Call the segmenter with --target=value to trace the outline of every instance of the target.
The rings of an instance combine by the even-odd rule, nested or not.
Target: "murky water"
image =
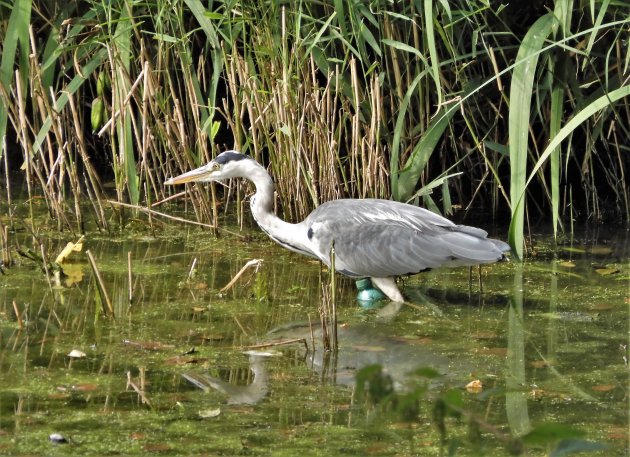
[[[357,303],[352,282],[338,283],[339,350],[335,355],[322,350],[318,309],[322,300],[319,264],[283,250],[252,229],[246,241],[226,235],[218,239],[203,231],[170,224],[153,230],[145,227],[130,237],[88,234],[84,248],[90,250],[103,279],[114,317],[104,315],[105,301],[84,252],[73,252],[65,269],[71,276],[49,282],[37,262],[21,258],[0,277],[0,455],[112,455],[152,454],[173,455],[440,455],[440,448],[455,455],[508,455],[510,449],[523,445],[527,455],[548,455],[564,438],[563,450],[607,447],[590,455],[628,455],[628,342],[630,295],[629,241],[626,233],[553,251],[541,247],[525,265],[510,262],[484,267],[481,291],[476,269],[470,282],[468,269],[434,271],[405,280],[405,290],[416,306],[364,308]],[[58,253],[72,236],[38,234],[48,253]],[[262,266],[245,271],[230,290],[220,292],[250,259],[263,259]],[[361,368],[378,364],[384,371],[361,372],[364,395],[357,395],[355,375]],[[543,438],[513,439],[545,424],[559,425],[557,429],[542,427]],[[24,233],[13,235],[12,243],[32,248],[32,239]],[[254,346],[297,339],[296,343],[262,347]],[[51,442],[50,434],[59,434],[67,443]],[[482,387],[464,387],[477,379]],[[582,431],[580,437],[560,426]],[[129,284],[128,253],[131,259],[131,280]],[[431,366],[436,372],[416,370]]]

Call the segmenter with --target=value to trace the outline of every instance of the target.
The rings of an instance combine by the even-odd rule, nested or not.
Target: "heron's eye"
[[[221,167],[221,165],[217,163],[212,163],[211,169],[213,170],[211,171],[215,171],[220,169]]]

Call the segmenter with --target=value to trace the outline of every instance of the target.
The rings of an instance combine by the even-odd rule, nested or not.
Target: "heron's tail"
[[[511,247],[506,243],[500,240],[492,239],[489,238],[488,241],[491,241],[501,252],[506,253],[510,253],[511,251]]]

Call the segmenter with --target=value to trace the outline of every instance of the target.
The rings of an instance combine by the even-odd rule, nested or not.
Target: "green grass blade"
[[[600,31],[601,25],[608,9],[609,4],[611,0],[603,0],[595,21],[593,29],[589,37],[587,45],[585,49],[586,55],[590,55],[593,46],[598,33]],[[589,61],[588,59],[583,59],[582,70],[585,69]]]
[[[402,201],[406,201],[410,199],[417,184],[421,174],[450,120],[456,111],[444,108],[433,119],[417,144],[414,148],[403,169],[398,172],[397,188],[393,190],[397,200]]]
[[[552,219],[554,238],[557,238],[557,233],[559,218],[560,186],[560,146],[552,152],[550,159],[551,189]],[[555,137],[560,129],[562,119],[564,100],[564,92],[563,88],[560,84],[556,84],[552,90],[551,96],[550,117],[549,125],[550,137]]]
[[[420,59],[427,68],[429,67],[428,62],[425,57],[420,51],[413,47],[399,41],[388,39],[383,39],[382,42],[384,44],[392,47],[399,50],[413,54],[416,57]]]
[[[620,99],[630,95],[630,85],[626,85],[600,97],[585,107],[571,118],[551,140],[534,166],[519,196],[517,196],[515,207],[522,207],[526,188],[534,178],[536,174],[546,161],[569,135],[588,119],[601,110]],[[514,229],[510,225],[510,233]],[[514,218],[511,223],[514,224]]]
[[[338,12],[334,11],[318,31],[316,35],[311,42],[308,47],[305,53],[306,56],[310,56],[312,49],[320,43],[321,38],[325,31],[329,29],[330,24],[336,16]]]
[[[431,62],[432,75],[436,86],[437,104],[439,108],[442,104],[442,91],[440,79],[440,67],[435,40],[435,36],[433,8],[433,0],[424,0],[425,34],[429,50]]]
[[[16,52],[19,45],[20,49],[20,60],[19,67],[23,82],[27,81],[28,70],[29,43],[28,32],[31,14],[31,0],[16,0],[12,9],[4,36],[2,47],[2,58],[0,64],[0,84],[3,85],[8,94],[15,64]],[[0,103],[0,140],[5,137],[8,117],[7,107]],[[0,147],[0,158],[3,154],[3,150]],[[28,86],[23,84],[25,90]]]
[[[517,258],[521,259],[523,255],[524,206],[517,204],[519,197],[525,189],[529,127],[533,86],[540,51],[556,20],[552,13],[548,13],[537,20],[528,31],[524,38],[517,54],[516,61],[522,63],[514,68],[510,90],[509,132],[510,144],[510,164],[511,176],[510,195],[512,211],[512,217],[509,234],[509,242]]]
[[[125,71],[125,75],[129,74],[131,60],[132,2],[126,2],[122,9],[113,39],[118,54],[114,67],[118,75],[113,81],[118,86],[115,90],[116,94],[115,101],[115,110],[121,113],[125,111],[125,115],[117,116],[116,121],[116,128],[118,144],[118,155],[123,166],[122,173],[124,183],[118,183],[122,186],[125,182],[129,195],[130,202],[136,206],[140,200],[139,180],[136,170],[136,165],[132,127],[132,121],[133,111],[129,105],[124,106],[124,100],[129,89],[127,80],[116,66],[121,65]]]
[[[390,174],[392,197],[399,202],[403,198],[399,193],[399,187],[398,183],[399,177],[400,146],[404,125],[404,121],[411,98],[417,86],[424,77],[426,73],[426,70],[415,76],[417,77],[413,80],[403,98],[398,114],[394,129],[394,136],[392,142],[392,151],[390,161]]]
[[[81,72],[75,76],[61,92],[55,103],[55,111],[60,112],[68,102],[69,96],[75,94],[96,69],[101,66],[107,57],[107,49],[101,49],[90,59],[86,65],[81,68]],[[47,116],[34,141],[32,154],[34,155],[40,150],[41,146],[50,130],[52,126],[52,120],[50,116]]]
[[[215,49],[220,47],[220,43],[211,19],[206,14],[206,9],[200,0],[184,0],[184,2],[188,7],[192,13],[209,40],[210,45]]]

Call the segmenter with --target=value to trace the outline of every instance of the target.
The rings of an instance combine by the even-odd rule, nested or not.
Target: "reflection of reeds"
[[[342,197],[378,197],[421,200],[425,206],[448,213],[454,205],[489,208],[495,216],[512,208],[511,241],[520,255],[526,218],[550,214],[555,228],[576,215],[598,220],[609,214],[630,221],[630,198],[625,143],[629,115],[627,50],[621,45],[627,40],[628,6],[612,2],[592,7],[587,18],[582,19],[582,2],[576,2],[570,13],[560,1],[553,12],[542,14],[515,4],[495,9],[483,2],[426,2],[421,11],[416,3],[372,2],[368,9],[361,2],[303,3],[290,8],[267,2],[220,3],[210,12],[197,0],[173,4],[159,0],[143,4],[89,2],[50,12],[47,2],[19,2],[14,10],[0,5],[0,14],[9,19],[0,31],[4,49],[0,69],[0,134],[4,168],[23,169],[30,201],[41,193],[58,227],[82,230],[87,214],[103,228],[108,227],[101,177],[114,180],[116,201],[148,206],[165,199],[164,178],[206,163],[223,146],[239,148],[271,166],[285,217],[296,221],[321,202]],[[215,186],[192,186],[188,199],[197,219],[217,225],[218,212]],[[22,151],[20,163],[10,163],[7,152],[16,146]],[[226,192],[242,202],[243,191]],[[434,192],[417,193],[424,187]]]

